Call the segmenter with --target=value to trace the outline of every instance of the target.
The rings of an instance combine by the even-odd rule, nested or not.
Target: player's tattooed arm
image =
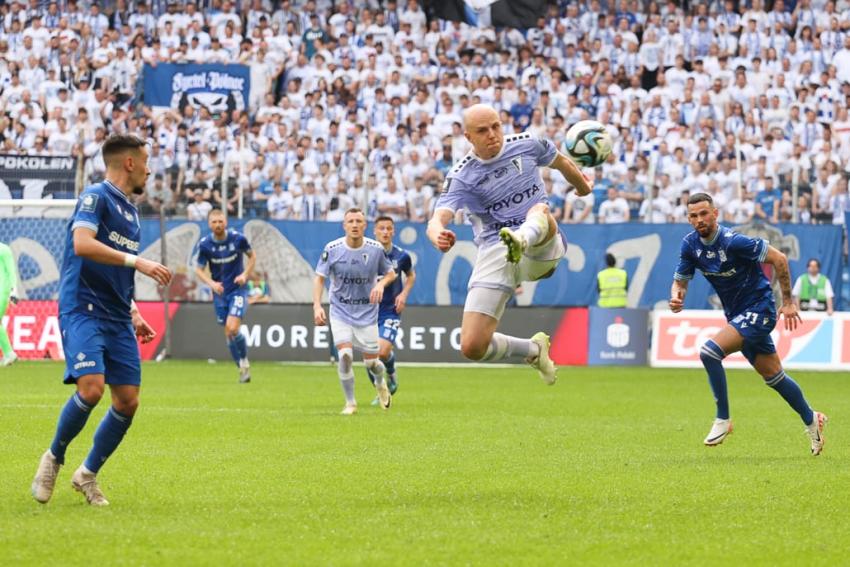
[[[772,246],[768,246],[768,252],[764,262],[773,266],[777,280],[780,285],[782,296],[782,305],[779,310],[784,317],[786,330],[792,331],[797,328],[797,324],[802,322],[796,303],[794,303],[791,293],[791,282],[790,271],[786,255]]]
[[[683,308],[685,296],[687,292],[689,281],[687,280],[674,280],[671,289],[669,304],[670,309],[675,313],[680,312]]]
[[[325,279],[323,276],[317,274],[314,280],[313,293],[314,324],[322,326],[327,324],[327,319],[326,314],[322,306],[322,297],[324,289]]]
[[[592,192],[592,182],[585,176],[574,162],[566,156],[558,152],[549,167],[558,170],[571,185],[575,188],[578,195],[583,196]]]

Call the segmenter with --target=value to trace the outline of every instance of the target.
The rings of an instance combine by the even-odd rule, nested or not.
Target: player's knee
[[[346,375],[350,373],[352,368],[353,362],[353,349],[349,347],[338,349],[338,362],[339,370],[341,374]]]
[[[392,352],[392,345],[386,344],[382,344],[379,348],[379,357],[383,360],[387,360],[391,356]]]
[[[96,382],[94,383],[78,383],[77,388],[79,395],[84,401],[90,405],[95,405],[99,402],[103,395],[105,386],[102,382]]]
[[[486,354],[489,342],[485,342],[475,339],[462,339],[461,344],[461,351],[464,357],[470,360],[477,361],[481,360]]]
[[[760,361],[756,369],[765,381],[767,382],[775,379],[783,370],[781,363],[778,361],[767,361],[769,362]]]
[[[710,339],[702,345],[700,352],[700,358],[703,364],[704,365],[721,362],[725,356],[724,350],[712,340]]]
[[[239,324],[232,324],[228,323],[225,327],[225,333],[228,339],[234,339],[239,332]]]
[[[117,411],[123,415],[130,417],[134,416],[139,406],[139,400],[137,396],[129,399],[117,399],[113,401],[113,405]]]

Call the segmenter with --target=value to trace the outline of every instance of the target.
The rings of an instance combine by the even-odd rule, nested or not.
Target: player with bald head
[[[549,357],[549,337],[541,331],[529,339],[508,336],[495,331],[507,303],[520,283],[549,278],[566,252],[566,241],[550,211],[539,167],[547,167],[558,170],[580,195],[590,194],[592,184],[569,158],[557,151],[551,141],[524,133],[505,136],[498,113],[491,107],[477,103],[464,112],[464,134],[474,148],[453,167],[447,176],[427,232],[429,239],[442,252],[448,252],[456,242],[456,235],[448,227],[458,209],[466,209],[471,220],[478,253],[468,288],[461,329],[461,350],[465,357],[477,361],[496,361],[508,359],[523,359],[537,369],[545,383],[554,384],[557,370]]]

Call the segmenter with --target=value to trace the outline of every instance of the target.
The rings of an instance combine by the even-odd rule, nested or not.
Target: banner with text
[[[627,224],[606,226],[562,226],[570,240],[567,255],[552,277],[542,281],[524,283],[516,301],[519,306],[581,306],[596,304],[596,273],[603,268],[606,251],[615,254],[629,274],[628,305],[650,308],[659,303],[665,307],[682,237],[691,229],[687,226]],[[252,220],[248,221],[230,220],[230,226],[244,232],[257,254],[257,270],[267,281],[272,302],[311,304],[315,266],[326,243],[342,235],[341,223]],[[396,243],[411,253],[417,274],[417,280],[408,300],[409,305],[463,305],[468,283],[477,252],[469,226],[454,227],[459,239],[450,252],[442,254],[431,245],[421,224],[397,223]],[[0,241],[9,243],[18,261],[20,276],[18,291],[24,299],[56,299],[61,258],[66,228],[64,220],[13,218],[0,222]],[[836,284],[841,281],[841,226],[781,225],[777,227],[754,226],[738,227],[742,232],[767,238],[788,255],[793,278],[805,272],[807,258],[814,257],[821,259],[823,272]],[[174,220],[167,223],[168,266],[176,273],[170,291],[173,301],[211,301],[210,291],[193,274],[198,240],[209,231],[204,223]],[[720,303],[703,276],[697,276],[690,284],[685,306],[690,309],[718,308]],[[141,256],[158,261],[161,257],[160,227],[158,221],[142,221]],[[136,281],[136,299],[140,301],[160,301],[161,293],[153,280],[138,273]]]
[[[803,312],[802,322],[795,331],[784,331],[784,321],[780,320],[771,335],[784,367],[791,369],[834,370],[850,370],[850,313],[836,313],[832,316],[823,313]],[[668,311],[656,310],[653,314],[653,329],[651,355],[651,365],[657,367],[702,368],[699,354],[701,345],[727,324],[721,311],[684,311],[676,315]],[[749,364],[739,352],[724,358],[724,365],[730,368],[750,368]]]
[[[0,200],[19,199],[71,199],[75,197],[75,188],[77,164],[77,158],[70,156],[31,156],[0,154]],[[25,216],[30,213],[34,216],[41,216],[36,210],[41,211],[42,207],[34,207],[25,212],[19,209],[14,211],[17,216]],[[0,216],[12,216],[12,207],[1,206]]]
[[[144,103],[150,106],[163,107],[182,110],[187,104],[199,109],[204,106],[213,115],[227,115],[234,110],[242,110],[248,107],[250,92],[250,70],[248,66],[239,64],[158,64],[154,66],[146,63],[143,70]]]

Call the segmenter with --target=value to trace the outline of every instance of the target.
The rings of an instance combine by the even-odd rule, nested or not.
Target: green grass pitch
[[[61,384],[59,363],[21,363],[0,371],[0,560],[1,564],[292,565],[570,565],[845,564],[850,546],[850,466],[845,415],[850,415],[850,375],[794,372],[811,403],[831,416],[824,455],[812,458],[800,419],[753,372],[730,372],[730,397],[737,430],[722,447],[706,449],[701,443],[713,416],[712,398],[702,372],[619,368],[563,368],[557,386],[547,388],[529,368],[400,368],[401,388],[389,413],[368,406],[373,394],[362,367],[356,368],[360,413],[350,419],[336,414],[344,404],[334,368],[254,364],[252,384],[239,386],[233,365],[171,361],[143,366],[142,406],[124,443],[100,473],[101,484],[112,506],[93,510],[70,487],[70,474],[85,456],[106,403],[101,403],[84,431],[71,446],[52,501],[45,507],[30,499],[29,486],[40,455],[50,441],[59,409],[73,390]]]

